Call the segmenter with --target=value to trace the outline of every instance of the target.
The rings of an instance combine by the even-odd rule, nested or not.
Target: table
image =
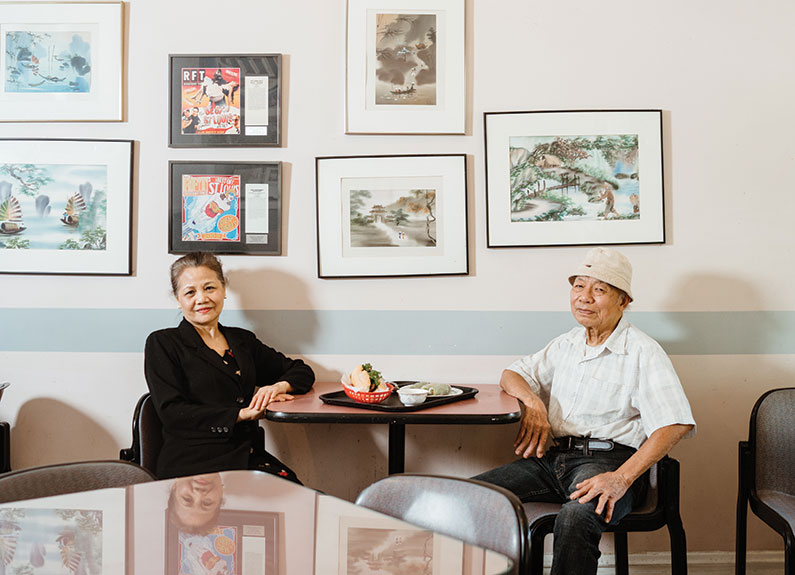
[[[466,384],[479,391],[474,398],[412,412],[387,412],[325,404],[318,397],[323,394],[341,390],[341,384],[332,382],[317,382],[308,394],[297,396],[293,401],[272,403],[266,409],[266,419],[274,421],[300,423],[354,423],[389,424],[388,459],[388,474],[401,473],[405,468],[405,424],[506,424],[519,421],[521,417],[520,407],[516,399],[504,393],[497,384]]]
[[[431,562],[432,573],[471,575],[500,575],[510,572],[512,562],[502,555],[420,529],[409,524],[298,485],[272,475],[251,471],[233,471],[146,483],[125,488],[105,489],[0,505],[0,533],[7,572],[61,573],[72,572],[141,575],[322,575],[336,575],[356,572],[405,573],[406,565]],[[201,504],[208,503],[208,514],[183,502],[184,496],[200,493]],[[176,525],[192,525],[192,532]],[[359,569],[365,563],[370,569]]]

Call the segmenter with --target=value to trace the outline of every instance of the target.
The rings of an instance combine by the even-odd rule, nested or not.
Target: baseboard
[[[688,566],[690,570],[697,571],[699,567],[727,567],[727,572],[733,572],[735,552],[688,552]],[[778,569],[783,573],[784,563],[784,555],[783,551],[748,551],[746,560],[750,572],[752,566],[768,569]],[[655,553],[629,554],[629,565],[634,566],[649,566],[649,567],[670,565],[670,552],[653,552]],[[598,575],[606,575],[614,573],[615,563],[615,554],[603,554],[599,561]],[[544,567],[551,567],[551,554],[545,554]]]

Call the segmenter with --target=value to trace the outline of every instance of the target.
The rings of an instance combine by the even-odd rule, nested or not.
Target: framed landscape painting
[[[122,50],[123,2],[1,2],[0,10],[0,122],[56,121],[122,121]]]
[[[497,112],[485,114],[487,202],[487,247],[655,243],[665,242],[664,225],[662,135],[662,112],[658,110]]]
[[[0,273],[122,275],[131,275],[131,190],[133,142],[116,140],[60,140],[0,139]]]
[[[281,163],[221,162],[175,162],[169,163],[171,191],[169,230],[169,253],[177,254],[200,250],[223,254],[246,254],[277,255],[281,254]]]
[[[466,180],[465,155],[334,157],[316,158],[318,238],[318,273],[321,278],[432,275],[463,275],[468,274]]]
[[[406,0],[348,0],[346,121],[346,133],[461,134],[465,133],[465,0],[426,0],[420,4]]]
[[[210,147],[281,146],[281,54],[260,54],[252,55],[230,54],[226,55],[170,55],[170,114],[169,147]]]

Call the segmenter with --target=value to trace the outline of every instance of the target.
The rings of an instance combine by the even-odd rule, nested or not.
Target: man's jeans
[[[499,485],[515,493],[522,501],[561,503],[563,506],[555,521],[554,532],[553,561],[551,575],[593,575],[597,572],[600,538],[607,525],[602,516],[595,514],[598,497],[584,504],[569,499],[570,494],[577,490],[576,485],[586,479],[605,472],[614,471],[636,451],[632,448],[617,444],[612,451],[592,451],[590,456],[583,456],[581,451],[548,451],[543,458],[522,459],[478,475],[476,479]],[[643,474],[615,505],[610,524],[616,524],[633,509],[633,505],[644,502],[648,481],[648,474]]]

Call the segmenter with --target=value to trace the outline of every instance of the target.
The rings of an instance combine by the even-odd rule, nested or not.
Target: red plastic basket
[[[352,389],[345,385],[343,385],[343,389],[346,395],[354,400],[354,401],[364,403],[378,403],[383,401],[389,397],[396,387],[390,383],[386,383],[388,390],[371,392],[365,392]]]

